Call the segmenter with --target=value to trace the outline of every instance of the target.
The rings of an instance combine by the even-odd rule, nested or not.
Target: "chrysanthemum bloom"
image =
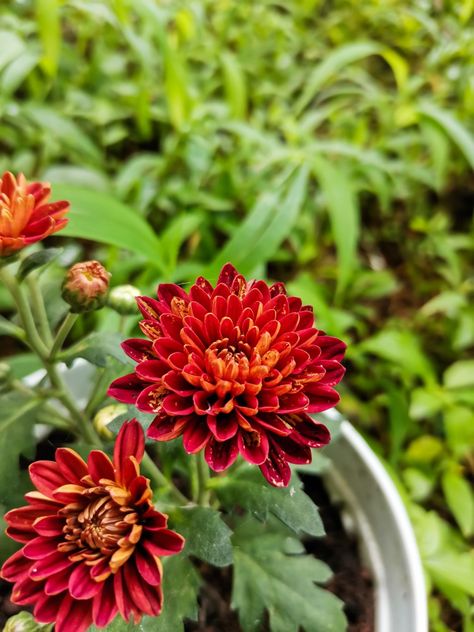
[[[8,256],[30,244],[40,241],[49,235],[58,231],[66,225],[68,220],[64,217],[69,209],[69,201],[47,202],[51,192],[50,184],[38,182],[28,183],[22,173],[17,178],[11,173],[6,171],[0,179],[0,256]]]
[[[142,614],[159,615],[162,604],[162,571],[160,556],[178,553],[183,548],[184,538],[167,528],[167,517],[153,508],[149,481],[139,473],[139,465],[144,452],[144,434],[137,420],[132,420],[121,428],[115,444],[113,462],[100,450],[91,451],[86,464],[78,454],[69,448],[58,448],[54,461],[37,461],[30,466],[30,476],[37,490],[25,495],[28,505],[8,512],[5,518],[8,524],[7,535],[26,545],[5,562],[1,571],[2,578],[15,583],[11,600],[20,605],[33,605],[35,618],[42,623],[56,623],[56,632],[83,632],[92,622],[99,627],[105,626],[119,613],[127,622],[131,615],[137,624]]]
[[[311,463],[311,449],[329,443],[330,435],[327,427],[308,416],[335,406],[339,397],[333,386],[341,380],[345,370],[340,364],[346,344],[315,329],[312,307],[302,305],[301,299],[287,296],[283,284],[277,283],[270,287],[263,281],[246,282],[229,263],[222,270],[215,288],[204,278],[199,278],[187,293],[177,285],[163,284],[158,287],[158,300],[147,297],[136,298],[144,318],[139,325],[149,339],[131,339],[122,344],[125,352],[138,363],[133,373],[115,380],[109,389],[109,394],[122,402],[135,404],[139,411],[156,414],[147,436],[160,441],[167,441],[182,435],[185,451],[195,453],[204,448],[206,461],[213,470],[222,471],[229,467],[240,453],[246,460],[259,466],[266,479],[275,486],[287,486],[291,473],[288,463]]]

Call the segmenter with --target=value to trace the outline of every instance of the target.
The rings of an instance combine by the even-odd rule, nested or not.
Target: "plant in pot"
[[[29,255],[26,247],[61,229],[67,221],[68,202],[48,202],[49,186],[6,173],[0,184],[0,278],[16,304],[18,318],[8,325],[10,334],[25,343],[41,362],[42,370],[25,382],[14,378],[4,366],[1,400],[1,444],[9,485],[16,488],[27,472],[14,470],[29,461],[29,488],[20,508],[4,497],[6,536],[20,545],[3,563],[1,577],[13,585],[11,601],[25,610],[7,620],[7,630],[54,625],[59,632],[74,629],[211,630],[338,632],[348,628],[343,602],[325,587],[332,574],[327,565],[309,553],[308,541],[325,533],[317,507],[304,491],[301,476],[312,460],[312,449],[328,445],[331,425],[311,416],[334,407],[340,398],[334,388],[343,376],[344,343],[316,329],[312,309],[287,293],[282,283],[246,280],[228,263],[214,284],[200,276],[188,289],[172,284],[159,284],[156,298],[141,295],[132,287],[119,288],[108,294],[109,274],[98,261],[79,262],[69,269],[62,285],[65,312],[61,322],[51,327],[37,277],[58,251],[42,248]],[[124,316],[134,310],[135,299],[143,318],[139,324],[142,335],[122,340],[123,353],[116,339],[90,331],[67,347],[68,335],[80,316],[107,305]],[[36,420],[46,424],[47,431],[33,453],[25,454]],[[129,364],[126,375],[122,366],[106,361],[109,356]]]

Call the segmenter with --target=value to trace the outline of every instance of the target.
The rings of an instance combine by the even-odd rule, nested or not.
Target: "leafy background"
[[[212,278],[222,263],[231,259],[244,273],[288,281],[290,290],[315,306],[319,325],[350,343],[341,410],[371,442],[398,484],[413,520],[426,572],[432,631],[472,630],[474,499],[472,488],[474,469],[474,362],[473,260],[474,74],[473,1],[325,0],[252,1],[212,0],[160,2],[149,0],[25,0],[0,7],[0,167],[51,181],[58,195],[73,201],[70,226],[52,241],[65,248],[60,260],[64,266],[79,256],[98,256],[112,272],[114,285],[131,281],[143,291],[151,291],[158,281],[173,280],[185,283],[204,272]],[[13,363],[18,376],[34,368],[28,355],[17,354]],[[114,316],[105,311],[91,317],[100,330],[112,328]],[[7,316],[11,305],[0,290],[0,307]],[[53,272],[45,276],[45,292],[55,280]]]

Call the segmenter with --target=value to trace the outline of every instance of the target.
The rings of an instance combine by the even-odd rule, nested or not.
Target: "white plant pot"
[[[335,439],[324,451],[331,463],[323,475],[331,498],[342,503],[342,516],[346,527],[352,530],[357,534],[364,563],[369,567],[374,582],[375,594],[375,632],[427,632],[427,601],[422,566],[412,527],[398,491],[382,464],[368,445],[352,425],[333,410],[323,414],[329,420],[341,422],[340,431]],[[85,404],[91,387],[95,369],[88,362],[78,360],[70,370],[63,366],[63,376],[79,404]],[[44,371],[38,371],[24,379],[30,386],[38,383],[44,375]],[[42,428],[37,434],[44,436],[47,426]]]
[[[341,503],[343,520],[346,527],[357,534],[361,555],[373,578],[375,593],[375,632],[427,632],[428,626],[426,590],[421,561],[412,527],[402,500],[392,480],[376,455],[353,426],[335,411],[326,412],[328,420],[341,420],[340,433],[323,452],[330,460],[330,465],[323,475],[327,488],[332,499]]]

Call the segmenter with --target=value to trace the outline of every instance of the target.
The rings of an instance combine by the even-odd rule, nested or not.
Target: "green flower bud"
[[[135,287],[131,285],[122,285],[114,288],[110,291],[107,302],[108,306],[115,310],[117,312],[122,315],[134,315],[137,311],[137,307],[135,298],[140,295],[140,291]]]
[[[0,388],[6,385],[8,385],[12,377],[11,368],[9,364],[5,362],[0,362]]]
[[[88,261],[75,264],[68,270],[62,286],[62,298],[70,305],[72,313],[77,313],[93,311],[101,308],[105,304],[107,297],[110,275],[102,265],[97,261]]]
[[[44,625],[36,622],[33,616],[29,612],[23,611],[8,619],[3,629],[3,632],[50,632],[52,629],[52,624]]]
[[[93,424],[99,435],[106,439],[113,439],[113,433],[108,429],[108,425],[118,416],[127,412],[128,409],[126,405],[122,404],[112,404],[104,407],[98,411],[93,420]]]

